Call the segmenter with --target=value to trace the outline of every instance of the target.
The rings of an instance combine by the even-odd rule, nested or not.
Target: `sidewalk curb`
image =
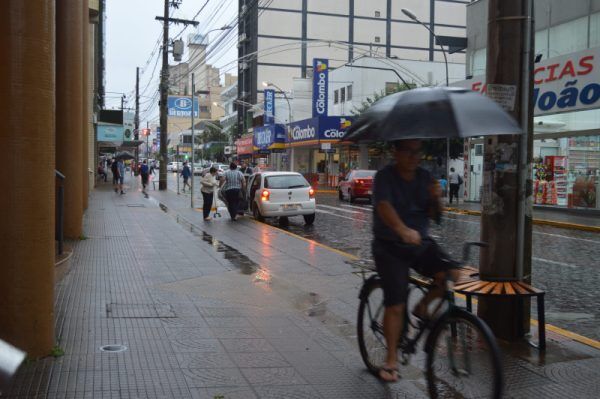
[[[574,223],[564,222],[542,219],[533,219],[533,224],[538,225],[545,225],[560,228],[593,232],[600,233],[600,227],[596,226],[591,226],[578,224]],[[466,210],[458,208],[447,207],[443,209],[448,213],[465,214],[463,215],[481,216],[481,211]]]

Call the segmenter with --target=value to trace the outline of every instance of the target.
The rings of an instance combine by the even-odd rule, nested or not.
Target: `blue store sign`
[[[285,126],[280,124],[270,125],[259,127],[255,127],[253,131],[253,146],[255,151],[265,151],[281,149],[285,148],[286,137]]]
[[[313,59],[313,80],[312,113],[313,117],[319,117],[327,116],[328,112],[328,76],[329,68],[327,59]]]
[[[192,106],[192,99],[188,97],[169,96],[167,104],[168,106],[168,116],[173,117],[186,117],[191,118]],[[199,117],[199,103],[197,98],[194,98],[194,117]]]
[[[265,89],[264,92],[264,125],[271,125],[275,123],[275,91],[271,89]]]
[[[106,124],[98,123],[97,128],[97,141],[121,142],[123,141],[124,133],[124,129],[123,125]]]
[[[346,131],[350,126],[353,118],[345,116],[330,116],[328,117],[322,117],[312,118],[292,123],[290,131],[289,143],[293,146],[315,144],[322,142],[339,142],[345,135]]]

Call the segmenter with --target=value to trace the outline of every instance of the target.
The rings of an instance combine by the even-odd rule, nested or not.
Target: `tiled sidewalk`
[[[149,200],[133,190],[120,197],[109,191],[94,191],[85,220],[86,240],[76,243],[72,267],[56,289],[56,333],[58,346],[65,350],[65,356],[34,361],[22,368],[6,398],[414,398],[427,397],[423,372],[417,366],[403,366],[401,382],[385,386],[365,372],[356,343],[354,326],[360,283],[343,256],[250,220],[231,223],[225,217],[203,225],[199,212],[189,209],[188,200],[171,192],[152,192]],[[545,397],[593,398],[600,388],[600,352],[550,333],[549,349],[544,359],[534,350],[507,350],[504,361],[508,398]],[[101,345],[124,345],[128,349],[119,353],[101,352]],[[422,364],[423,354],[413,357],[413,364]]]

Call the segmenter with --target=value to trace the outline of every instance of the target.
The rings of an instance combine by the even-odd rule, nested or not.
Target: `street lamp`
[[[427,29],[436,40],[436,42],[438,38],[436,34],[425,24],[417,18],[415,14],[413,14],[410,10],[403,8],[400,10],[408,17],[414,21],[418,23]],[[447,55],[445,50],[441,43],[438,43],[442,51],[444,57],[446,76],[446,86],[449,86],[449,79],[448,66]]]
[[[404,14],[412,20],[418,23],[427,29],[436,40],[437,42],[437,35],[425,24],[417,18],[415,14],[414,14],[409,10],[403,7],[401,10],[403,14]],[[444,48],[441,43],[438,43],[442,51],[444,58],[446,78],[446,86],[449,86],[449,77],[447,56],[446,52]],[[449,182],[450,168],[450,138],[447,138],[447,166],[446,170],[447,172],[446,177]]]

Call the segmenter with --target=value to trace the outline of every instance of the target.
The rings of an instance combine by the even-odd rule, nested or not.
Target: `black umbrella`
[[[385,97],[374,104],[359,117],[348,130],[344,140],[365,142],[378,141],[391,141],[403,139],[461,137],[508,134],[518,134],[523,133],[517,122],[494,101],[475,92],[461,88],[443,87],[422,88],[396,93]]]
[[[126,151],[123,151],[119,153],[114,157],[117,159],[128,160],[135,159],[135,156],[132,154]]]

